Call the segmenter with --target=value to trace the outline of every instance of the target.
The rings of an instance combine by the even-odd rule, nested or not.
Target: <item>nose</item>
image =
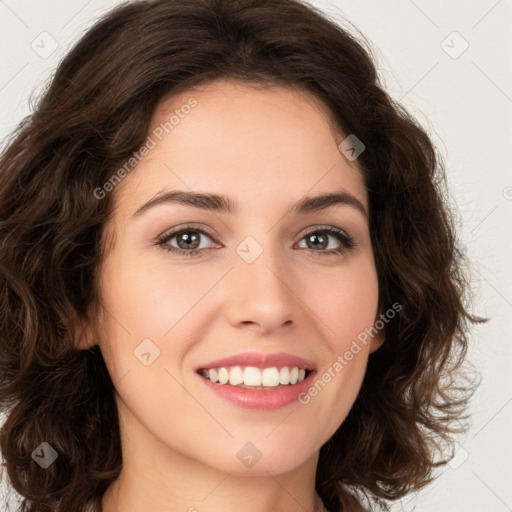
[[[298,281],[293,269],[285,260],[284,254],[279,253],[279,249],[272,249],[268,243],[259,256],[253,261],[237,254],[235,258],[235,266],[228,276],[225,290],[226,296],[225,304],[229,321],[233,326],[257,331],[261,334],[267,334],[280,329],[289,329],[296,325],[298,317],[301,313],[302,302],[298,299]]]

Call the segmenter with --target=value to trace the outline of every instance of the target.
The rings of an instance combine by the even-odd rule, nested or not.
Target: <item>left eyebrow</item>
[[[181,190],[163,190],[136,210],[133,217],[138,217],[151,208],[161,204],[174,203],[183,204],[210,211],[233,214],[239,212],[239,207],[232,199],[226,196],[212,193],[205,193]],[[338,204],[349,206],[358,210],[368,222],[368,214],[362,202],[346,190],[340,190],[335,192],[322,194],[310,197],[307,196],[302,198],[290,207],[287,212],[293,214],[305,214],[323,210]]]
[[[340,204],[346,205],[357,209],[365,218],[368,222],[368,214],[362,202],[353,195],[345,190],[341,190],[331,193],[327,193],[311,197],[305,197],[301,199],[288,210],[288,213],[296,213],[303,214],[323,210],[335,205]]]

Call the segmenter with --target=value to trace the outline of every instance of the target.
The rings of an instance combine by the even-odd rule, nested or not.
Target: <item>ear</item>
[[[73,332],[74,336],[74,345],[77,350],[87,350],[98,344],[98,340],[101,340],[100,333],[104,323],[103,309],[95,299],[89,306],[85,314],[86,315],[81,315]]]
[[[385,333],[381,331],[375,337],[374,336],[370,342],[370,347],[369,352],[372,353],[379,349],[381,347],[385,340]]]
[[[86,350],[91,348],[97,344],[97,340],[98,338],[94,329],[89,319],[82,319],[78,325],[75,330],[75,341],[74,339],[75,347],[79,350]]]
[[[374,334],[372,334],[371,340],[369,344],[370,345],[369,349],[369,353],[372,353],[378,350],[383,344],[385,340],[386,336],[386,328],[384,323],[384,327],[380,329]],[[378,313],[374,322],[374,326],[378,326],[384,322],[379,318],[381,317]]]

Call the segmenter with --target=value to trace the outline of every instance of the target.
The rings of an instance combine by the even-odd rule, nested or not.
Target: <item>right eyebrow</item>
[[[161,204],[174,203],[187,205],[211,211],[226,213],[234,213],[239,211],[238,207],[231,199],[226,196],[210,193],[193,192],[181,190],[174,190],[166,191],[164,190],[137,209],[133,216],[139,216],[151,208]]]

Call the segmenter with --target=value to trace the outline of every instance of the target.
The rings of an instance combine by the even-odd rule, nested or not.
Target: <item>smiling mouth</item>
[[[199,375],[213,383],[247,389],[256,389],[267,390],[278,389],[295,385],[300,383],[312,373],[312,370],[307,369],[294,366],[289,366],[260,368],[249,366],[232,366],[207,369],[203,368],[196,371]]]

